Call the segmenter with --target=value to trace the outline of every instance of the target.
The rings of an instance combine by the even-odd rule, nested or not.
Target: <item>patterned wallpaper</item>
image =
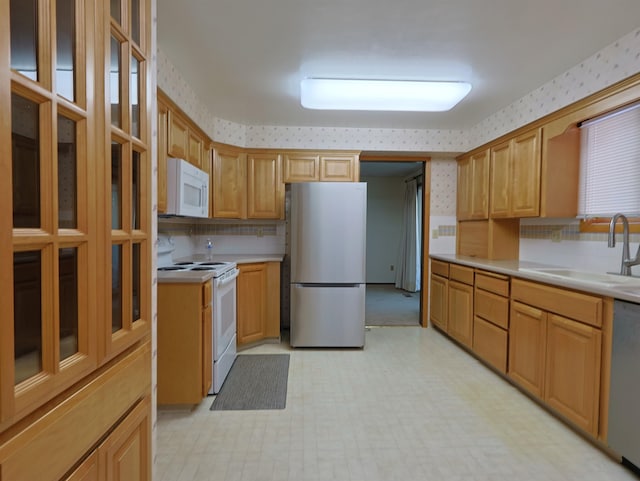
[[[640,27],[562,74],[476,125],[468,133],[468,142],[466,150],[476,147],[557,110],[633,75],[640,72]]]
[[[158,51],[158,85],[197,123],[215,140],[244,147],[346,149],[412,151],[457,152],[467,151],[632,75],[640,72],[640,28],[623,37],[559,76],[484,120],[467,131],[445,130],[425,130],[337,128],[307,127],[247,126],[217,118],[205,110],[192,89],[162,51]]]
[[[452,159],[439,159],[433,158],[431,164],[431,198],[430,211],[432,216],[456,216],[457,167],[457,163]]]

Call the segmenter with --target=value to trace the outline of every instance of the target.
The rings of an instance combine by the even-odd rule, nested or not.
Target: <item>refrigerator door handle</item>
[[[294,286],[308,288],[318,287],[335,288],[356,288],[360,287],[363,283],[295,283]]]

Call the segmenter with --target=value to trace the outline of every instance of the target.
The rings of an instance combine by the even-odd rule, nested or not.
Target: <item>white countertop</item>
[[[157,274],[158,283],[202,283],[207,281],[213,277],[213,273],[208,271],[158,271]],[[236,262],[236,264],[242,264],[262,262],[282,262],[285,254],[221,254],[217,255],[213,255],[211,260],[219,262]],[[189,261],[199,262],[208,260],[204,254],[200,254],[178,259],[175,259],[176,262]]]
[[[558,268],[562,266],[525,261],[513,260],[492,260],[452,254],[430,254],[431,258],[447,262],[451,262],[466,266],[490,271],[510,276],[527,279],[539,282],[602,295],[624,300],[640,303],[640,277],[637,282],[632,281],[622,286],[611,286],[591,281],[588,282],[568,277],[551,276],[526,270],[534,268]],[[581,272],[577,268],[575,272]]]

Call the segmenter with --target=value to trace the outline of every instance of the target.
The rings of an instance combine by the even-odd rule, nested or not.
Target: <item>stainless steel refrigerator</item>
[[[363,347],[365,342],[365,309],[366,183],[324,182],[292,184],[290,203],[291,282],[290,289],[290,339],[292,347]]]

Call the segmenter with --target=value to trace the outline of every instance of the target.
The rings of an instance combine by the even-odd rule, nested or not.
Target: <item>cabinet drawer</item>
[[[507,351],[508,339],[506,331],[476,316],[474,320],[473,351],[481,358],[486,361],[501,372],[506,374],[507,362]]]
[[[475,304],[474,311],[475,315],[493,323],[502,328],[507,329],[508,327],[509,313],[509,302],[508,298],[500,296],[481,290],[476,286],[475,293]]]
[[[471,268],[458,265],[454,264],[450,264],[450,270],[449,275],[450,279],[458,281],[469,285],[473,285],[474,281],[474,270]]]
[[[432,274],[436,274],[442,277],[449,278],[449,263],[444,262],[433,259],[431,259],[431,270]]]
[[[481,271],[477,271],[475,279],[475,285],[480,289],[492,292],[501,296],[508,297],[509,295],[509,277],[498,274],[489,273]]]
[[[597,327],[602,327],[603,300],[595,296],[536,283],[513,278],[511,287],[512,291],[512,298],[527,304]]]

